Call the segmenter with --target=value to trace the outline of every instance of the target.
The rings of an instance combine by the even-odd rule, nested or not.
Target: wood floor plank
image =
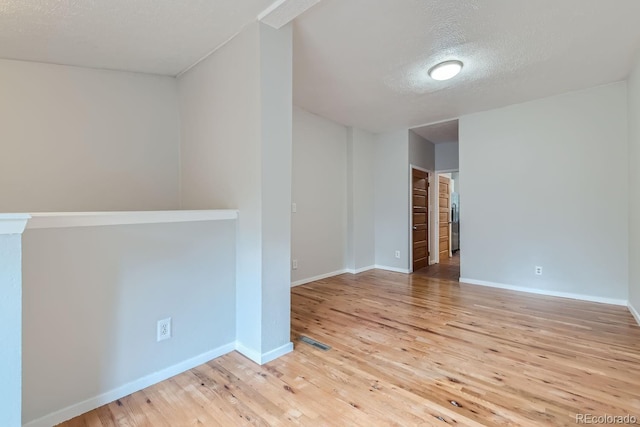
[[[413,275],[374,270],[355,275],[345,274],[293,288],[291,322],[295,351],[261,367],[234,352],[62,424],[66,427],[139,426],[252,425],[263,426],[298,425],[307,426],[442,425],[487,426],[500,425],[574,425],[578,413],[640,416],[640,328],[625,307],[514,292],[458,283],[457,256],[449,264],[429,267]],[[299,341],[303,334],[333,347],[326,353]]]

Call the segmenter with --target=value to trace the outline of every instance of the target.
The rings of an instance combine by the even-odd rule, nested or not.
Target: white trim
[[[426,169],[419,166],[413,165],[415,164],[410,164],[410,169],[414,169],[430,174],[434,173],[433,172],[432,170]]]
[[[430,122],[418,125],[411,128],[409,129],[412,130],[415,132],[415,129],[443,123],[454,121],[458,121],[459,123],[460,116],[454,116],[454,117],[446,119],[438,120],[439,121]]]
[[[295,287],[319,280],[339,275],[344,274],[351,271],[345,269],[341,269],[343,270],[339,270],[332,272],[323,274],[316,276],[295,281],[291,283],[291,287]]]
[[[261,356],[259,352],[248,347],[242,343],[236,340],[235,345],[235,350],[255,363],[260,364]]]
[[[277,0],[258,15],[257,18],[259,21],[276,29],[279,29],[293,20],[320,1],[321,0]]]
[[[467,284],[484,286],[502,289],[529,293],[556,297],[567,298],[578,300],[602,303],[621,306],[628,306],[628,301],[627,300],[594,296],[573,293],[552,291],[548,290],[516,286],[492,282],[467,278],[460,278],[458,282]]]
[[[387,266],[380,265],[376,264],[374,267],[375,269],[379,269],[393,272],[409,274],[412,272],[408,269],[405,269]]]
[[[266,16],[273,12],[278,8],[280,7],[289,0],[278,0],[269,5],[268,7],[258,14],[257,19],[258,21],[262,21]]]
[[[628,308],[631,313],[635,319],[639,326],[640,324],[640,313],[634,308],[630,302],[627,305]]]
[[[92,410],[167,379],[203,364],[211,360],[233,351],[237,345],[233,342],[219,347],[192,358],[151,374],[112,390],[73,405],[24,424],[24,427],[49,427],[71,419]]]
[[[72,212],[50,213],[31,213],[32,218],[27,225],[27,229],[60,228],[139,224],[162,223],[226,220],[237,219],[238,215],[238,210],[178,210],[174,211],[141,211],[119,212]]]
[[[280,357],[293,351],[293,342],[289,342],[277,348],[262,354],[261,357],[261,365],[267,363]]]
[[[258,365],[262,365],[290,352],[293,351],[293,343],[289,342],[277,348],[262,354],[255,350],[250,348],[238,341],[236,341],[235,345],[235,349],[241,354],[249,359]]]
[[[316,281],[340,275],[347,273],[352,274],[358,274],[370,270],[377,268],[374,264],[369,266],[356,269],[344,269],[307,278],[292,282],[291,287],[299,286],[310,283]]]
[[[0,214],[0,235],[9,234],[22,234],[24,231],[28,221],[32,217],[28,214]]]
[[[357,269],[347,269],[346,272],[352,274],[357,274],[374,269],[375,269],[375,265],[372,265],[364,267]]]

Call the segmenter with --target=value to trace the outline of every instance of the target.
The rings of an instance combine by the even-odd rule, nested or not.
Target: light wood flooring
[[[460,252],[458,251],[449,258],[441,258],[439,263],[424,268],[414,272],[414,275],[427,278],[446,279],[457,282],[460,276]]]
[[[241,425],[370,426],[457,425],[462,426],[539,425],[575,425],[577,413],[621,415],[630,414],[640,418],[640,329],[626,308],[601,304],[527,294],[456,283],[448,278],[429,277],[429,269],[413,276],[376,270],[354,275],[346,274],[292,289],[292,337],[296,351],[261,367],[234,352],[67,422],[63,426],[228,426]],[[298,341],[299,335],[307,335],[333,347],[327,353]]]

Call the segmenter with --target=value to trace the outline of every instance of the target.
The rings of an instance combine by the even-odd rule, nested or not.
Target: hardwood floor
[[[292,337],[296,351],[261,367],[235,352],[67,422],[63,426],[180,426],[285,425],[289,424],[337,426],[488,425],[576,425],[576,414],[611,415],[633,415],[640,418],[640,329],[625,307],[533,295],[463,284],[422,274],[408,275],[374,270],[356,275],[345,274],[292,289]],[[312,337],[332,347],[327,353],[299,341],[300,334]]]
[[[460,276],[460,252],[458,251],[450,258],[441,258],[439,263],[437,264],[430,265],[424,268],[414,272],[414,275],[427,278],[438,279],[446,279],[457,283]]]

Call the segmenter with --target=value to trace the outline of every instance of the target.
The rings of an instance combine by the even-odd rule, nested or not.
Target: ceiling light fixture
[[[434,79],[439,81],[448,80],[456,76],[462,70],[463,64],[460,60],[450,60],[449,61],[445,61],[438,64],[429,69],[428,73],[430,77]]]

